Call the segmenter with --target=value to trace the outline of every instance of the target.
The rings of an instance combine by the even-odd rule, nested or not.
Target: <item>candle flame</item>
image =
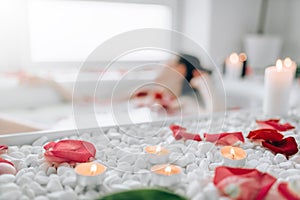
[[[231,147],[230,152],[232,156],[232,159],[234,159],[235,155],[235,151],[233,147]]]
[[[169,175],[170,175],[172,170],[170,166],[168,166],[165,168],[165,172]]]
[[[161,146],[157,146],[156,149],[156,153],[162,152],[161,151]]]
[[[282,69],[282,62],[279,58],[276,62],[276,67],[277,71],[281,71]]]
[[[291,58],[288,57],[284,59],[284,65],[287,67],[291,67],[292,66],[292,62]]]
[[[244,53],[240,53],[239,55],[239,59],[242,63],[243,62],[247,60],[247,55]]]
[[[233,63],[238,63],[239,61],[239,57],[237,53],[232,53],[229,58],[230,62]]]
[[[96,164],[92,164],[90,168],[90,172],[92,176],[93,175],[96,173],[97,169],[97,165]]]

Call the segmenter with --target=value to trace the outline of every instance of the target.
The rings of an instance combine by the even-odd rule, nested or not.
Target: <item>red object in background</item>
[[[273,129],[257,129],[259,130],[250,131],[247,137],[248,139],[255,140],[272,141],[280,141],[282,140],[284,136],[280,133],[277,131]]]
[[[256,120],[256,123],[261,126],[264,127],[272,128],[277,130],[280,131],[285,131],[290,130],[295,128],[295,127],[288,123],[282,124],[278,123],[281,121],[278,119],[270,119],[268,120]]]
[[[298,195],[294,193],[296,192],[291,191],[291,189],[289,187],[289,183],[280,183],[278,186],[278,190],[280,194],[284,197],[289,200],[300,200],[300,198],[299,194]],[[297,192],[299,193],[299,191]]]
[[[4,159],[0,158],[0,163],[6,163],[11,165],[13,166],[15,165],[11,162]]]
[[[74,162],[86,162],[90,161],[90,159],[95,157],[96,151],[94,145],[88,142],[79,140],[61,140],[63,141],[55,142],[51,142],[44,146],[44,148],[46,151],[44,154],[45,158],[50,162],[58,162],[56,163],[67,162],[69,163]]]
[[[173,124],[169,127],[173,133],[174,138],[177,140],[183,139],[190,140],[200,141],[202,140],[200,136],[201,135],[191,133],[187,133],[186,130],[187,129],[178,125]]]
[[[154,94],[154,98],[157,99],[163,99],[163,97],[162,93],[157,92]]]
[[[225,132],[227,133],[222,133],[212,134],[204,133],[204,137],[206,141],[214,143],[217,145],[225,145],[223,146],[229,145],[233,146],[234,145],[239,144],[239,142],[244,143],[244,138],[242,132]]]
[[[280,141],[263,141],[262,144],[265,147],[269,149],[273,152],[277,154],[278,153],[280,153],[288,157],[297,153],[298,151],[298,146],[294,137],[288,137],[284,139],[283,139]]]
[[[255,169],[238,168],[234,168],[222,166],[216,168],[213,182],[217,188],[221,191],[223,195],[235,200],[263,200],[268,193],[273,184],[276,182],[276,179],[272,176],[266,173],[263,173]]]
[[[142,91],[140,92],[139,92],[134,96],[139,97],[144,97],[148,95],[148,92]]]

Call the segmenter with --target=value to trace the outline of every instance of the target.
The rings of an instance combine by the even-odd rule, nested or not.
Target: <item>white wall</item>
[[[212,56],[218,64],[222,64],[224,60],[231,52],[235,51],[239,52],[242,51],[243,45],[242,45],[244,36],[248,33],[254,33],[257,31],[259,11],[260,5],[261,0],[213,0],[212,11],[211,38],[211,52]]]
[[[211,23],[211,0],[186,0],[184,4],[183,3],[182,14],[182,33],[189,37],[202,47],[208,52],[210,52],[210,45]],[[193,54],[197,54],[194,52],[188,52],[190,51],[189,46],[185,45],[187,44],[182,44],[182,51]],[[204,65],[206,64],[210,64],[209,59],[204,57],[201,61]]]
[[[22,65],[22,61],[24,58],[24,41],[25,43],[24,37],[26,37],[27,31],[25,31],[26,15],[26,6],[27,0],[5,0],[0,2],[0,70],[13,70],[18,69]]]
[[[260,11],[261,0],[209,0],[185,0],[184,3],[183,32],[202,45],[207,49],[214,60],[219,65],[221,65],[225,57],[234,51],[243,51],[243,39],[246,34],[256,33],[258,28],[258,23]],[[300,4],[300,0],[291,0],[287,1],[277,0],[269,0],[268,12],[265,28],[265,33],[268,34],[281,36],[283,40],[283,47],[281,57],[289,56],[300,62],[300,11],[299,13]]]

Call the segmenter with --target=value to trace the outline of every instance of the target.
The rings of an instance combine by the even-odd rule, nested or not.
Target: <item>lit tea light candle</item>
[[[106,169],[107,168],[103,165],[95,162],[91,162],[87,163],[83,163],[79,164],[75,167],[75,171],[77,175],[77,183],[83,186],[93,186],[100,185],[102,182],[103,181]]]
[[[226,60],[226,65],[225,74],[226,78],[235,79],[237,79],[241,77],[242,73],[243,64],[240,60],[240,58],[238,54],[236,53],[232,53]]]
[[[160,165],[156,165],[150,168],[153,173],[153,178],[152,180],[155,185],[157,185],[165,187],[174,185],[180,182],[181,180],[182,173],[182,169],[178,166],[169,164],[164,164]]]
[[[274,116],[281,115],[286,115],[288,114],[289,106],[289,98],[292,84],[293,78],[290,71],[283,67],[282,61],[278,59],[276,63],[276,66],[272,66],[265,69],[265,84],[264,99],[263,110],[265,114]]]
[[[149,146],[145,148],[145,152],[147,153],[147,158],[150,163],[155,164],[163,163],[167,163],[169,158],[169,150],[163,147],[159,146]]]
[[[246,161],[247,154],[242,148],[230,146],[224,146],[221,150],[221,154],[223,157],[223,164],[227,166],[236,167],[241,167],[245,165],[245,161]]]
[[[294,78],[296,73],[297,67],[296,63],[290,58],[288,57],[286,57],[283,62],[283,64],[284,68],[291,71],[292,78]]]

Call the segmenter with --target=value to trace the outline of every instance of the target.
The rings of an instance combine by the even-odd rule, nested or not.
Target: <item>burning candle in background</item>
[[[242,72],[243,64],[240,60],[239,55],[237,53],[233,53],[226,59],[225,64],[225,77],[228,78],[233,79],[237,79],[241,77]]]
[[[243,65],[242,64],[242,68],[241,77],[245,77],[247,72],[247,55],[244,53],[240,53],[239,56],[240,63],[241,61]]]
[[[276,66],[272,66],[265,69],[265,84],[264,99],[263,110],[265,114],[273,116],[283,115],[283,116],[288,114],[289,106],[289,98],[292,84],[293,78],[291,74],[291,71],[283,67],[282,62],[282,61],[278,59],[276,63]]]
[[[155,185],[157,185],[165,187],[174,185],[180,182],[181,180],[182,173],[182,169],[179,166],[167,164],[164,164],[160,165],[156,165],[150,168],[153,173],[153,178],[152,180]]]
[[[77,175],[77,183],[83,186],[94,186],[99,185],[102,183],[106,169],[107,168],[103,165],[95,162],[90,162],[88,163],[83,163],[79,164],[75,167],[75,171]]]
[[[242,148],[230,146],[223,146],[225,147],[221,148],[221,154],[223,158],[224,165],[234,167],[241,167],[245,165],[245,161],[246,161],[247,154]]]
[[[297,66],[295,62],[290,58],[288,57],[286,57],[283,62],[283,67],[286,69],[291,71],[292,78],[295,78]]]
[[[169,158],[169,150],[163,147],[159,146],[149,146],[145,148],[145,152],[147,153],[147,158],[150,163],[154,164],[167,163]]]

